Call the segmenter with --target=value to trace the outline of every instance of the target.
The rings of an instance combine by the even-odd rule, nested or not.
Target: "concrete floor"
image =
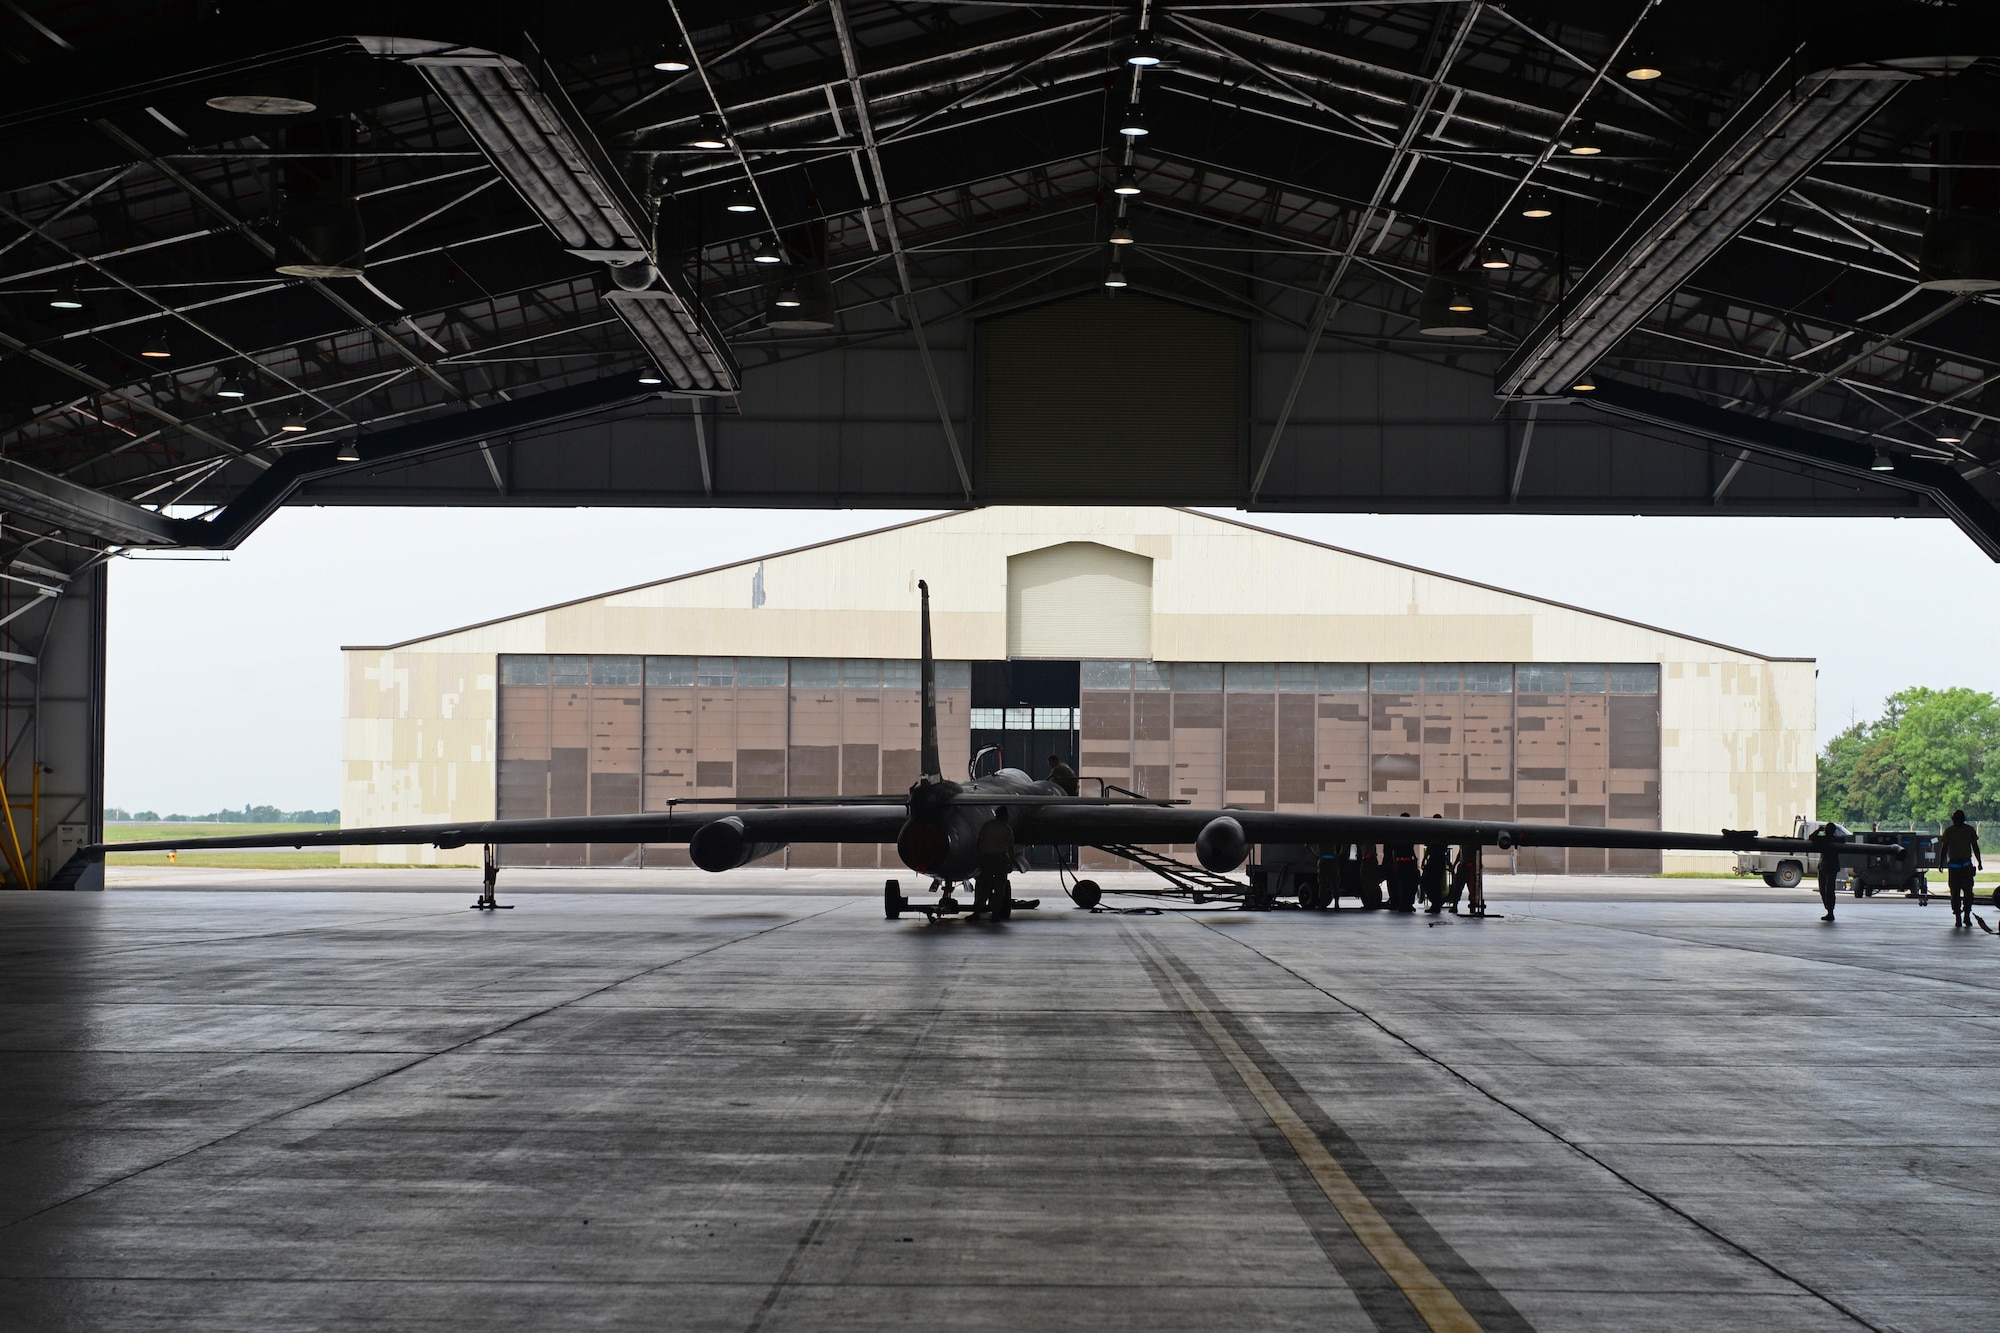
[[[1351,913],[1121,916],[1045,910],[1000,926],[883,921],[876,876],[765,872],[742,892],[530,893],[531,872],[508,872],[514,912],[474,914],[462,872],[283,872],[270,883],[324,875],[345,890],[261,888],[240,871],[118,871],[111,893],[0,895],[0,1320],[8,1329],[1406,1329],[1485,1329],[1968,1329],[1993,1327],[2000,938],[1951,932],[1941,904],[1847,900],[1827,927],[1812,896],[1706,881],[1494,884],[1495,919],[1478,922]]]

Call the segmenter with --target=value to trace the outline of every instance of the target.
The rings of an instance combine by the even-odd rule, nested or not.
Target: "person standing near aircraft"
[[[1976,827],[1968,823],[1963,810],[1953,810],[1950,824],[1943,830],[1938,843],[1938,861],[1946,871],[1954,919],[1954,929],[1971,927],[1975,887],[1975,865],[1983,871],[1983,859]]]
[[[1426,844],[1421,869],[1421,884],[1426,914],[1439,915],[1443,910],[1450,864],[1450,851],[1448,845],[1440,843]],[[1440,814],[1432,818],[1442,818]]]
[[[1419,883],[1419,869],[1415,844],[1408,842],[1397,842],[1386,847],[1387,867],[1387,885],[1390,911],[1403,913],[1414,912]]]
[[[1049,769],[1047,780],[1055,784],[1067,795],[1076,796],[1080,788],[1077,773],[1057,755],[1052,754],[1048,756]]]
[[[1820,851],[1817,872],[1817,886],[1825,910],[1822,920],[1829,922],[1835,921],[1835,904],[1840,867],[1838,854],[1829,848]],[[1833,838],[1834,834],[1831,825],[1824,825],[1816,832],[1815,837]]]

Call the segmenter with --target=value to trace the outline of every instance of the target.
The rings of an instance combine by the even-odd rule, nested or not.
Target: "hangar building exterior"
[[[1659,827],[1784,829],[1815,802],[1815,668],[1300,539],[1196,511],[1162,507],[1000,507],[958,512],[390,645],[345,648],[343,822],[359,825],[655,810],[681,798],[856,794],[903,790],[918,776],[917,579],[932,587],[945,770],[955,776],[987,745],[1040,775],[1051,752],[1071,760],[1085,780],[1212,806]],[[1718,856],[1535,849],[1489,856],[1492,871],[1645,872],[1722,867]],[[684,847],[591,846],[507,849],[510,864],[687,865]],[[478,848],[346,847],[345,861],[477,863]],[[793,846],[792,866],[896,865],[889,848]]]

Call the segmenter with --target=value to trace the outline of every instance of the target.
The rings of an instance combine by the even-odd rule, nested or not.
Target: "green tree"
[[[2000,701],[1990,694],[1961,687],[1937,691],[1916,687],[1895,696],[1904,703],[1895,747],[1912,816],[1929,823],[1942,821],[1955,809],[1964,809],[1970,819],[1991,818],[2000,806]]]
[[[1961,807],[1972,819],[1991,818],[2000,810],[2000,703],[1992,695],[1960,687],[1943,690],[1912,686],[1888,698],[1881,718],[1854,724],[1833,738],[1819,757],[1819,817],[1862,827],[1872,824],[1939,823]]]

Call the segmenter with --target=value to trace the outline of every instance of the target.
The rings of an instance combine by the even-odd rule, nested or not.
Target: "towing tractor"
[[[1935,866],[1936,834],[1921,830],[1878,830],[1861,835],[1871,844],[1895,843],[1900,852],[1876,852],[1863,856],[1843,852],[1837,884],[1859,897],[1897,888],[1920,899],[1928,897],[1928,882],[1924,871]],[[1775,888],[1792,888],[1817,875],[1821,853],[1815,851],[1795,852],[1766,852],[1746,851],[1737,853],[1735,874],[1761,876],[1766,884]],[[1840,838],[1852,837],[1852,831],[1838,823],[1814,820],[1801,815],[1795,817],[1792,837],[1805,839],[1823,826]]]

